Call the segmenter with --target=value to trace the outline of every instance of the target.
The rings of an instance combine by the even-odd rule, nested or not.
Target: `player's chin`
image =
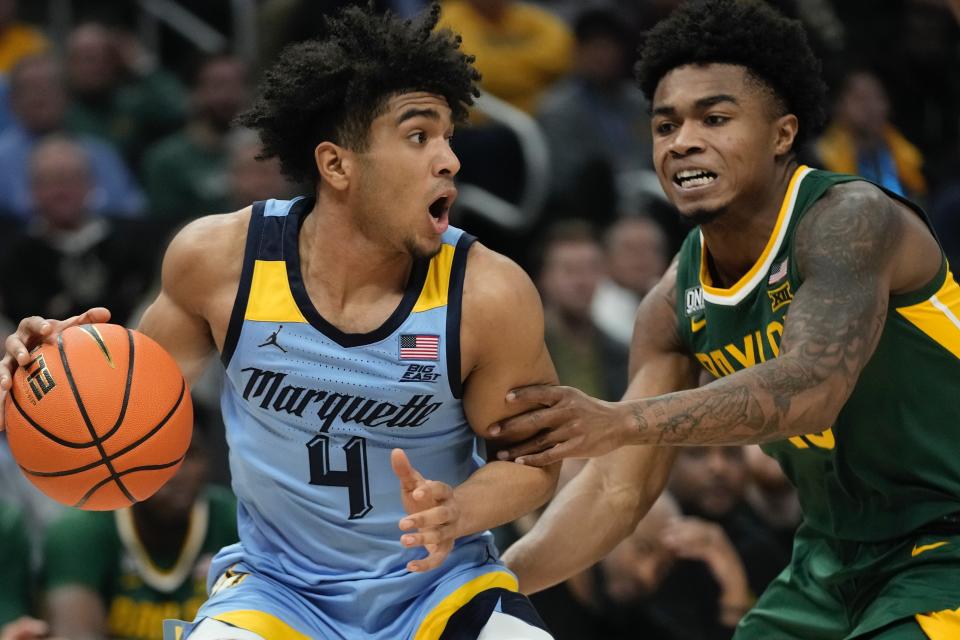
[[[442,240],[441,236],[432,236],[428,235],[419,237],[409,243],[408,248],[409,253],[416,259],[431,259],[439,253],[442,246]]]
[[[709,223],[721,216],[726,209],[725,203],[713,201],[704,201],[702,202],[694,202],[674,203],[680,219],[681,223],[690,228]]]

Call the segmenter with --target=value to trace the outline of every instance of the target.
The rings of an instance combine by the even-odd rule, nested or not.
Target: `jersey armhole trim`
[[[255,263],[258,256],[265,204],[264,202],[258,202],[253,205],[247,233],[242,269],[237,293],[228,326],[221,355],[221,360],[226,370],[238,343],[243,325]]]
[[[456,399],[462,399],[462,392],[460,338],[462,299],[466,262],[471,245],[475,242],[476,238],[464,232],[457,242],[451,268],[446,321],[446,354],[447,374],[452,395]]]

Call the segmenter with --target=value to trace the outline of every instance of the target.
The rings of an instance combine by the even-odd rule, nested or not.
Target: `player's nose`
[[[448,145],[444,145],[442,149],[435,160],[434,167],[434,175],[438,176],[451,177],[456,176],[462,166],[458,157],[452,148]]]
[[[669,148],[670,152],[676,156],[681,157],[704,150],[704,143],[698,127],[697,128],[696,123],[688,120],[680,124],[676,132],[671,138]]]

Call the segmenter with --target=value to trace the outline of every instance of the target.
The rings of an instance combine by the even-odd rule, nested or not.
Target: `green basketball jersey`
[[[876,541],[901,536],[940,516],[960,510],[960,318],[960,290],[943,259],[939,273],[921,290],[891,297],[885,327],[877,347],[833,425],[825,425],[817,432],[763,445],[764,451],[777,459],[797,489],[807,524],[827,536],[854,541]],[[676,302],[680,336],[692,355],[716,378],[776,358],[793,296],[803,284],[794,255],[795,231],[806,212],[831,186],[862,178],[799,167],[790,182],[774,230],[757,262],[735,285],[726,289],[713,286],[704,258],[704,240],[698,228],[689,233],[679,253]],[[904,202],[929,224],[918,206]]]
[[[82,585],[101,594],[107,609],[110,638],[134,640],[162,640],[163,619],[192,619],[207,597],[206,588],[207,569],[213,556],[221,547],[237,542],[236,501],[227,490],[209,486],[203,497],[195,503],[184,543],[177,556],[159,557],[150,555],[140,541],[130,509],[107,512],[71,510],[49,527],[45,537],[44,587],[49,590],[59,586]]]

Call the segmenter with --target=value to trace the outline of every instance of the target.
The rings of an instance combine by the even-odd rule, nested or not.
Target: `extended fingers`
[[[574,457],[571,445],[567,442],[563,442],[547,450],[540,453],[525,455],[516,459],[515,462],[526,466],[543,467],[557,463],[568,457]]]
[[[543,430],[554,429],[564,424],[572,415],[568,409],[556,407],[547,407],[532,410],[501,421],[490,428],[489,432],[492,436],[507,437],[514,439],[524,439],[531,438]]]
[[[409,531],[415,529],[436,528],[453,522],[460,515],[454,506],[443,504],[404,517],[399,524],[400,530]]]
[[[562,388],[551,385],[533,385],[514,389],[507,393],[506,400],[508,404],[521,405],[533,405],[537,404],[548,406],[555,404],[563,395]]]
[[[52,328],[51,323],[37,316],[22,319],[16,331],[7,337],[4,345],[7,354],[13,358],[21,366],[26,366],[30,361],[29,349],[30,345],[38,343],[50,334]]]
[[[453,547],[452,541],[445,544],[439,545],[432,545],[427,548],[428,552],[427,558],[411,561],[407,564],[407,569],[412,572],[424,572],[432,570],[440,566],[449,554]]]
[[[453,496],[453,490],[448,484],[438,481],[429,480],[424,482],[417,488],[413,492],[413,498],[417,500],[424,500],[428,498],[438,503],[442,503],[450,500]]]
[[[531,454],[541,453],[562,442],[564,438],[562,430],[555,430],[551,431],[542,431],[533,437],[522,442],[514,444],[497,452],[497,458],[501,460],[511,460]]]
[[[401,543],[406,547],[424,546],[429,548],[432,545],[439,545],[453,539],[453,533],[451,524],[445,524],[435,527],[422,529],[414,533],[406,533],[401,536]]]
[[[14,359],[7,353],[0,361],[0,391],[8,391],[12,385],[12,378]]]
[[[392,449],[390,458],[392,467],[394,472],[400,481],[402,490],[408,492],[417,490],[420,485],[424,483],[422,475],[413,467],[403,449]]]

